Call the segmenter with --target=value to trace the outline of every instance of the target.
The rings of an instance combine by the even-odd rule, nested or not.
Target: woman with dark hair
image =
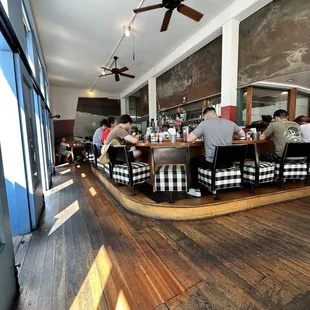
[[[302,115],[294,119],[296,120],[294,121],[300,125],[302,137],[305,142],[310,142],[310,125],[309,121],[310,121],[309,117]]]
[[[107,124],[105,130],[104,130],[101,138],[102,144],[105,144],[105,142],[108,136],[111,131],[118,123],[115,117],[108,117],[107,122]]]

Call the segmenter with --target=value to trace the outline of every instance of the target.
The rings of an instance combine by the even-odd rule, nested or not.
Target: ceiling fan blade
[[[132,78],[132,79],[136,77],[133,75],[122,73],[120,73],[120,75],[125,77]]]
[[[177,9],[180,13],[198,22],[199,22],[204,15],[201,13],[185,5],[181,4],[180,4]]]
[[[125,72],[129,70],[127,67],[122,67],[124,68],[119,69],[120,73]]]
[[[115,74],[115,80],[116,82],[120,81],[120,79],[119,74]]]
[[[104,67],[100,67],[103,69],[111,72],[111,69],[106,68]]]
[[[137,9],[132,10],[137,14],[138,13],[139,13],[152,10],[164,7],[164,5],[163,4],[159,4],[157,5],[153,5],[144,7]]]
[[[172,13],[174,11],[168,10],[165,14],[161,29],[160,31],[163,32],[167,30],[171,19]]]

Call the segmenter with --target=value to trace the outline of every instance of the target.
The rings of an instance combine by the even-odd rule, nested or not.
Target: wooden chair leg
[[[251,184],[251,194],[255,194],[255,185],[253,184]]]
[[[136,192],[135,194],[135,186],[132,186],[132,196],[135,196]]]
[[[169,203],[174,204],[172,203],[176,203],[175,202],[173,195],[173,192],[169,192]]]

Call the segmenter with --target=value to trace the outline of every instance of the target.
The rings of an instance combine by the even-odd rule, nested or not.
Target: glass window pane
[[[39,159],[37,152],[37,149],[35,145],[36,141],[36,133],[34,111],[31,89],[24,83],[23,88],[24,99],[25,105],[24,104],[27,131],[28,143],[30,155],[30,161],[31,171],[34,191],[37,187],[39,182],[39,175],[38,171]]]
[[[310,96],[298,93],[297,95],[296,104],[296,117],[303,115],[305,116],[309,116],[309,112]]]
[[[262,115],[269,115],[273,116],[273,114],[276,110],[281,109],[288,110],[288,91],[277,90],[269,89],[257,88],[253,88],[252,109],[252,117],[251,121],[254,122],[260,121]],[[245,123],[246,117],[246,111],[247,95],[246,91],[244,95],[243,112],[243,120]]]

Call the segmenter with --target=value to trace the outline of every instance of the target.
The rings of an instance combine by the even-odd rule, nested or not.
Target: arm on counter
[[[187,142],[190,143],[196,140],[197,138],[197,137],[193,132],[191,133],[190,133],[187,139]]]
[[[261,134],[259,139],[262,140],[264,140],[268,138],[273,135],[274,129],[272,122],[262,134]]]
[[[124,140],[133,144],[137,144],[139,140],[138,139],[138,138],[131,135],[128,135],[124,137]]]

